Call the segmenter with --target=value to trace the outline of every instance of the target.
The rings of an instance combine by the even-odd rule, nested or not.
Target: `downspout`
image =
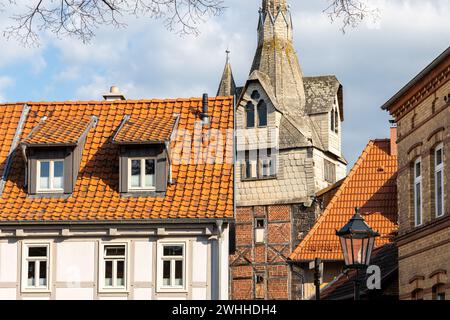
[[[2,196],[6,183],[7,178],[12,165],[12,162],[15,150],[18,146],[25,122],[31,108],[29,105],[25,104],[23,108],[15,134],[8,154],[3,174],[0,181],[0,196]]]
[[[222,254],[221,250],[223,230],[223,221],[221,220],[216,220],[216,224],[218,231],[217,239],[218,253],[218,280],[217,284],[218,296],[218,300],[222,300],[221,289],[222,270],[221,265],[221,260],[222,262],[221,255]]]

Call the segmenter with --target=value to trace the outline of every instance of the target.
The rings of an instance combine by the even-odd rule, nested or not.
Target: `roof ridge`
[[[202,101],[203,97],[191,97],[187,98],[168,98],[156,99],[158,98],[150,99],[139,99],[117,100],[112,101],[104,100],[73,100],[51,101],[38,101],[16,102],[12,102],[0,103],[0,107],[7,106],[13,106],[27,104],[31,106],[36,105],[57,105],[94,104],[108,105],[115,104],[145,103],[178,102],[193,102]],[[213,97],[209,97],[209,101],[216,101],[231,100],[234,98],[231,96],[215,96]]]
[[[289,259],[295,255],[295,252],[302,249],[317,230],[336,202],[341,194],[343,193],[347,186],[349,182],[359,168],[369,152],[368,152],[374,145],[375,140],[370,140],[366,147],[347,176],[330,202],[323,213],[316,222],[309,232],[290,256]]]

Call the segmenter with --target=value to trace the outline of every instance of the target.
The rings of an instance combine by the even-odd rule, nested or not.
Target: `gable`
[[[356,207],[360,207],[363,217],[370,226],[382,235],[376,241],[376,247],[393,241],[393,237],[398,227],[397,196],[396,182],[397,168],[397,157],[390,155],[390,140],[376,140],[370,142],[347,177],[342,184],[321,216],[305,238],[290,256],[290,260],[309,261],[317,257],[323,260],[343,260],[339,240],[335,233],[339,229],[346,224],[353,215]]]
[[[330,112],[335,105],[339,105],[339,110],[341,121],[345,120],[344,119],[343,92],[343,88],[335,76],[319,76],[315,77],[304,77],[304,83],[306,99],[306,105],[307,113],[311,115],[314,114],[325,113]]]

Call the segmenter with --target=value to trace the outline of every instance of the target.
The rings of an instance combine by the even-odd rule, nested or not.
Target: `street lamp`
[[[359,300],[360,293],[359,270],[365,269],[369,266],[372,252],[375,242],[375,238],[380,235],[371,228],[364,220],[360,214],[360,208],[356,208],[355,214],[342,229],[336,232],[336,234],[340,239],[341,246],[346,268],[356,270],[355,291],[355,300]]]

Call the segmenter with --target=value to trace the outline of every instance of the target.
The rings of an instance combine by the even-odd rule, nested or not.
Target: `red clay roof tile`
[[[73,142],[85,123],[79,119],[90,119],[93,115],[98,118],[97,126],[88,131],[77,181],[72,195],[67,199],[39,199],[28,197],[24,185],[25,166],[20,151],[14,154],[13,162],[3,195],[0,199],[0,221],[87,221],[181,218],[233,218],[233,162],[227,162],[216,164],[197,165],[189,162],[173,163],[173,184],[169,185],[164,198],[149,197],[133,198],[121,197],[118,191],[119,187],[118,163],[119,159],[119,146],[111,142],[125,115],[132,119],[157,118],[172,119],[175,112],[180,114],[178,128],[194,132],[194,127],[202,108],[201,99],[191,99],[163,100],[69,102],[37,103],[27,103],[31,108],[21,135],[22,140],[29,135],[44,116],[48,116],[47,125],[38,138],[32,135],[36,142]],[[0,135],[5,138],[0,146],[0,174],[5,161],[21,114],[22,104],[8,105],[0,105]],[[211,122],[210,128],[220,131],[225,138],[228,130],[233,130],[233,102],[231,98],[211,98],[209,101],[212,120],[221,120]],[[70,114],[77,122],[76,134],[68,130],[66,121],[63,130],[53,120],[58,118],[58,123]],[[232,159],[232,139],[226,139],[223,144],[231,154],[225,157]],[[213,184],[213,172],[218,172],[221,177],[220,186]],[[49,121],[57,135],[51,134]],[[194,159],[194,147],[189,157]],[[187,183],[187,178],[196,180]]]
[[[398,227],[397,218],[397,192],[396,187],[397,165],[397,157],[390,155],[390,140],[375,140],[370,142],[347,177],[342,184],[315,225],[291,255],[288,259],[300,261],[309,261],[318,258],[325,260],[343,260],[340,244],[335,232],[347,223],[354,213],[355,207],[361,207],[361,213],[368,224],[382,235],[376,241],[377,247],[393,241],[393,236]],[[361,185],[371,185],[365,188]]]

